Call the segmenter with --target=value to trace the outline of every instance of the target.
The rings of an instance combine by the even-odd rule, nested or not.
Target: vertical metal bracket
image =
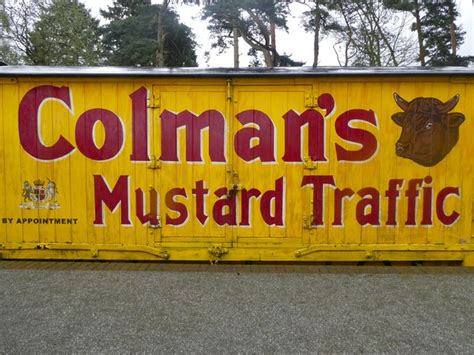
[[[237,192],[241,191],[243,188],[244,187],[240,184],[240,180],[239,175],[237,172],[233,171],[231,171],[231,181],[230,185],[228,189],[228,198],[231,198],[237,194]]]
[[[317,97],[316,99],[312,91],[311,92],[305,95],[305,99],[304,106],[308,108],[314,108],[318,106],[317,103]]]
[[[314,170],[318,168],[318,167],[317,163],[316,163],[309,158],[307,157],[305,157],[304,160],[304,169],[310,170]]]
[[[157,229],[162,228],[161,218],[158,214],[157,219],[157,224],[154,224],[148,223],[147,227],[150,229]]]
[[[227,84],[226,99],[230,101],[232,100],[232,81],[231,79],[227,79]]]
[[[151,94],[153,95],[149,98],[148,99],[148,106],[146,107],[153,109],[160,108],[161,106],[161,98],[159,94],[155,95],[156,94]]]
[[[312,229],[315,227],[312,225],[313,215],[311,214],[309,215],[304,215],[303,218],[303,228],[306,229]]]
[[[213,258],[210,260],[211,264],[215,264],[221,259],[223,255],[227,254],[230,251],[226,248],[224,248],[222,244],[213,244],[208,250],[209,253]]]
[[[160,169],[161,167],[160,159],[158,158],[154,155],[152,155],[150,161],[150,162],[147,166],[148,169]]]

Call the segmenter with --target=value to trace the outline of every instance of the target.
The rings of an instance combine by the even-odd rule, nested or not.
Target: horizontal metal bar
[[[353,67],[349,68],[335,67],[309,67],[275,68],[271,69],[265,68],[244,68],[240,69],[226,68],[175,68],[111,67],[63,67],[41,66],[1,66],[0,71],[0,77],[12,76],[19,77],[23,76],[62,77],[217,77],[221,78],[244,77],[303,77],[348,76],[432,76],[436,75],[447,76],[474,76],[474,68],[466,67]]]

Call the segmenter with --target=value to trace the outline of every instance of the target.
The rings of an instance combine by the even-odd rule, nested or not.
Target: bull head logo
[[[403,129],[395,147],[396,153],[398,156],[412,160],[418,164],[427,167],[434,166],[446,156],[456,144],[459,138],[459,127],[465,119],[464,114],[456,112],[448,113],[459,103],[459,94],[444,103],[435,98],[430,98],[418,97],[408,102],[396,93],[394,93],[394,98],[397,105],[404,111],[392,114],[392,120]]]

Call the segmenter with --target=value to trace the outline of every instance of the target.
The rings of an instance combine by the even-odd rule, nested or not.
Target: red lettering
[[[250,200],[252,198],[258,198],[261,194],[261,192],[257,189],[253,188],[248,190],[244,188],[241,192],[241,220],[240,225],[243,226],[249,226],[250,224],[250,213],[251,209]]]
[[[440,191],[437,197],[436,202],[436,210],[437,216],[441,223],[445,225],[451,225],[455,223],[461,215],[457,211],[453,211],[450,215],[447,215],[445,211],[445,203],[447,199],[451,194],[459,198],[460,198],[460,192],[458,187],[446,187]]]
[[[165,200],[166,206],[173,211],[177,212],[178,216],[174,218],[167,214],[166,215],[166,225],[181,225],[185,223],[188,217],[188,212],[186,206],[183,204],[175,201],[175,196],[188,197],[184,188],[173,188],[166,193]]]
[[[214,194],[220,198],[213,206],[213,217],[216,223],[221,226],[225,225],[229,225],[233,226],[237,225],[236,206],[236,194],[232,194],[229,196],[227,188],[223,187],[216,190]],[[224,209],[228,209],[228,213],[224,213]]]
[[[353,109],[342,114],[336,119],[335,126],[337,135],[343,140],[361,145],[360,150],[347,150],[338,144],[336,142],[336,155],[338,161],[364,161],[369,159],[376,153],[378,145],[377,138],[370,132],[366,130],[357,128],[352,128],[350,125],[352,121],[361,121],[369,123],[376,127],[377,127],[377,121],[374,112],[371,110]]]
[[[149,161],[148,148],[149,139],[148,136],[148,121],[147,100],[148,92],[145,87],[141,87],[129,96],[132,100],[132,153],[130,156],[131,161]]]
[[[242,125],[253,124],[258,125],[260,129],[256,129],[255,127],[244,127],[237,132],[234,138],[234,146],[236,154],[245,161],[249,162],[259,158],[261,162],[271,162],[275,161],[274,146],[275,148],[274,126],[270,118],[262,112],[257,110],[246,110],[236,115],[236,117]],[[253,141],[254,139],[258,139],[258,144],[254,146]]]
[[[19,116],[18,121],[20,142],[25,151],[33,157],[40,160],[55,160],[66,156],[74,151],[74,147],[61,135],[54,145],[49,147],[44,145],[41,138],[39,125],[40,117],[40,108],[43,102],[47,100],[56,99],[61,101],[71,112],[71,105],[69,88],[64,86],[60,88],[54,86],[47,85],[36,87],[27,92],[21,101],[19,108]]]
[[[192,194],[195,195],[196,199],[196,216],[201,225],[205,225],[206,221],[207,221],[208,217],[205,212],[206,207],[205,202],[205,198],[208,194],[209,193],[209,189],[205,188],[204,181],[205,180],[200,180],[196,182],[196,187],[192,190]]]
[[[157,191],[153,188],[149,189],[150,199],[150,213],[145,213],[144,192],[139,188],[135,190],[136,202],[136,215],[139,220],[142,224],[150,223],[150,225],[155,226],[159,224],[158,217],[158,195]]]
[[[215,110],[208,110],[197,116],[188,111],[184,111],[178,114],[173,113],[165,109],[161,115],[161,127],[162,133],[161,138],[161,160],[166,161],[175,162],[179,161],[178,154],[178,138],[177,136],[178,128],[184,126],[186,131],[186,160],[190,162],[201,162],[202,158],[201,147],[202,149],[201,134],[203,129],[208,127],[209,133],[209,155],[212,162],[225,162],[225,120],[221,113]]]
[[[122,122],[119,117],[109,110],[101,109],[93,109],[85,112],[79,117],[76,126],[76,143],[82,154],[91,159],[100,161],[112,159],[114,157],[120,152],[124,142],[124,135]],[[94,133],[95,125],[99,122],[103,125],[105,132],[105,140],[101,148],[97,147],[94,138]]]
[[[419,187],[422,185],[423,181],[422,179],[413,179],[408,181],[408,189],[405,193],[405,195],[408,199],[407,215],[407,219],[404,225],[412,226],[416,225],[416,221],[417,201],[419,194]]]
[[[267,225],[284,226],[284,218],[283,214],[284,206],[284,178],[282,177],[275,181],[275,189],[266,192],[262,195],[261,200],[260,208],[262,217]]]
[[[105,179],[100,175],[94,175],[95,207],[95,214],[94,225],[105,225],[103,207],[104,203],[113,213],[120,203],[121,213],[121,225],[131,225],[130,217],[129,194],[129,177],[125,175],[120,176],[112,191],[110,189]]]
[[[433,223],[433,188],[430,186],[424,186],[423,189],[423,211],[421,225],[432,225]],[[432,182],[432,176],[428,176],[424,178],[424,183],[429,184],[433,183]]]
[[[313,216],[312,225],[317,226],[324,226],[324,186],[326,185],[335,186],[335,181],[334,177],[329,175],[318,176],[308,175],[310,176],[304,175],[302,181],[301,186],[312,185],[313,189],[313,204],[312,208]]]
[[[322,108],[322,109],[326,110],[326,112],[325,116],[328,117],[333,112],[335,105],[335,101],[332,95],[328,93],[323,93],[325,94],[321,94],[318,98],[318,107]]]
[[[371,187],[367,187],[362,189],[358,191],[358,195],[363,198],[357,203],[356,209],[356,217],[359,224],[363,226],[368,224],[373,225],[380,225],[380,195],[377,189]],[[371,208],[369,212],[367,212],[367,208]]]
[[[334,220],[332,225],[335,226],[342,226],[344,223],[344,212],[343,201],[346,197],[350,199],[354,195],[354,191],[352,189],[348,188],[341,190],[338,188],[335,189],[334,208]]]
[[[325,154],[325,118],[317,111],[310,109],[304,112],[300,115],[292,110],[288,111],[283,117],[285,121],[285,153],[282,159],[287,162],[302,162],[303,160],[301,148],[302,148],[302,127],[308,125],[308,152],[309,156],[312,161],[327,161]]]
[[[386,225],[391,226],[395,226],[398,224],[397,219],[397,215],[398,199],[400,195],[399,189],[403,186],[405,180],[399,179],[389,179],[389,187],[385,194],[388,199],[388,208]]]

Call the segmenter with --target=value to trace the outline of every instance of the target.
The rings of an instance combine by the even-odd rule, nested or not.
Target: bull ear
[[[403,127],[403,124],[406,117],[406,114],[401,112],[397,113],[396,113],[391,116],[392,120],[398,125],[402,127]]]
[[[405,100],[399,95],[395,91],[394,95],[393,93],[394,99],[398,106],[404,111],[405,111],[408,109],[409,103]]]
[[[446,113],[452,110],[457,104],[459,102],[460,96],[461,95],[457,94],[449,100],[441,105],[440,110],[441,113]]]
[[[460,126],[464,121],[465,119],[465,115],[461,113],[455,112],[453,113],[449,113],[444,120],[445,125],[448,127],[452,127],[452,128]]]

